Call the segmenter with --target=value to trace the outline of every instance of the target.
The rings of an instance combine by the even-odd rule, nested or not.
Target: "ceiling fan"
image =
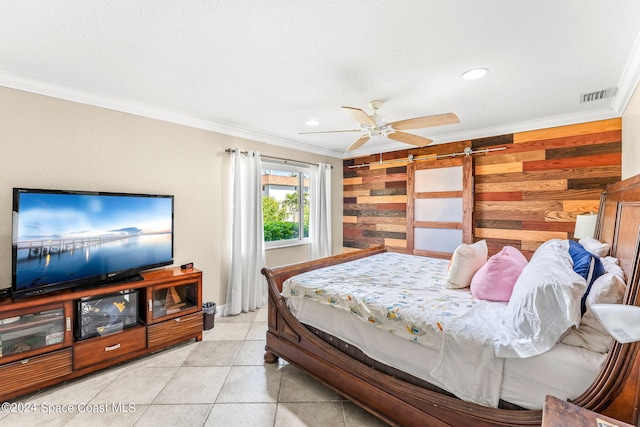
[[[358,149],[374,136],[380,136],[400,142],[418,146],[425,146],[434,141],[424,137],[408,133],[401,131],[408,130],[460,123],[458,116],[454,113],[449,113],[419,117],[392,122],[388,122],[388,120],[385,116],[379,115],[377,111],[381,106],[383,102],[379,100],[375,100],[368,103],[369,107],[373,110],[373,115],[369,115],[362,109],[344,106],[340,107],[353,118],[360,123],[361,129],[328,131],[304,132],[299,134],[331,133],[344,132],[363,132],[364,134],[352,144],[348,147],[346,151],[350,151]]]

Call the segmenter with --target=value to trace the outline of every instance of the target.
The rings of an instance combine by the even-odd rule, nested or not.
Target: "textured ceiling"
[[[356,122],[339,108],[344,105],[369,110],[367,103],[375,98],[385,101],[380,111],[392,121],[447,112],[458,113],[461,123],[409,132],[434,139],[438,143],[620,116],[640,77],[640,2],[636,0],[567,0],[515,1],[511,0],[297,1],[271,0],[186,1],[66,0],[0,0],[0,85],[175,122],[307,151],[341,157],[359,133],[300,135],[304,131],[356,129]],[[373,139],[361,149],[346,156],[410,147],[387,139]],[[617,86],[617,96],[581,104],[580,94]],[[476,81],[461,80],[462,72],[477,67],[489,68],[488,76]],[[320,121],[320,125],[310,129],[304,122],[311,117]]]

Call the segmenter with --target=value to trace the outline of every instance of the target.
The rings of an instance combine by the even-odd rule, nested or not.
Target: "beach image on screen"
[[[20,193],[19,211],[14,219],[14,249],[17,254],[15,274],[17,289],[24,289],[123,271],[172,261],[172,197],[53,193]]]

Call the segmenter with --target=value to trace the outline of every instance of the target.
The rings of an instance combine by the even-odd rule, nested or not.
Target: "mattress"
[[[503,375],[500,393],[500,399],[528,409],[542,409],[546,395],[550,394],[562,399],[573,399],[583,393],[593,382],[598,374],[607,354],[595,353],[580,347],[571,346],[560,343],[549,351],[537,356],[526,358],[506,358],[503,368]],[[451,391],[446,385],[431,377],[429,373],[435,366],[439,353],[438,351],[372,327],[346,312],[306,299],[295,299],[291,298],[286,301],[289,308],[299,321],[329,333],[358,348],[373,359],[433,384],[447,391]]]

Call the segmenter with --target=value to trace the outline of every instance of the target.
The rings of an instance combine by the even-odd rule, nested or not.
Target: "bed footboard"
[[[260,271],[266,277],[268,286],[268,321],[267,344],[266,352],[263,359],[268,363],[273,363],[277,362],[279,357],[278,353],[270,350],[269,342],[270,336],[274,338],[287,333],[288,329],[284,328],[285,323],[282,317],[282,313],[295,323],[299,324],[295,318],[288,309],[284,300],[280,295],[284,281],[291,277],[310,271],[328,266],[346,262],[385,252],[385,247],[379,246],[373,248],[342,254],[307,262],[295,264],[274,268],[264,268]]]

